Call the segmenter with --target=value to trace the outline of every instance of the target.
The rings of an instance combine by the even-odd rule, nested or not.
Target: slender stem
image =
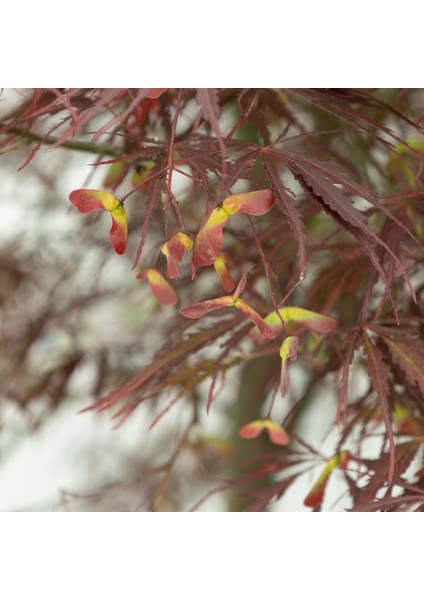
[[[170,201],[173,207],[175,215],[180,227],[185,231],[185,227],[179,210],[177,201],[172,191],[172,178],[174,166],[173,161],[176,128],[179,115],[182,97],[182,89],[180,89],[178,95],[174,118],[172,126],[171,133],[168,156],[168,161],[167,165],[168,173],[166,191],[166,197],[164,210],[166,211]]]
[[[121,156],[121,150],[108,145],[100,145],[92,142],[88,142],[73,140],[69,140],[62,143],[60,146],[74,151],[87,152],[113,157],[117,157]],[[58,138],[50,136],[45,136],[33,132],[27,129],[18,127],[14,127],[7,130],[5,134],[17,137],[27,142],[38,142],[40,145],[51,146],[55,145],[58,140]]]
[[[254,225],[250,216],[246,215],[256,244],[259,252],[261,256],[265,271],[266,278],[270,295],[271,300],[274,310],[274,311],[278,311],[278,308],[272,284],[271,277],[271,272],[274,276],[274,279],[277,279],[276,275],[266,257],[260,241],[256,232]],[[281,317],[282,326],[284,331],[284,322]]]
[[[253,109],[257,107],[258,98],[260,93],[256,92],[253,97],[251,102],[247,110],[243,111],[239,101],[239,107],[242,114],[239,120],[233,127],[226,137],[227,140],[231,139],[236,132],[245,122],[249,117]]]

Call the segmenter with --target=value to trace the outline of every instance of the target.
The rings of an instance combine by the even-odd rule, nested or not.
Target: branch
[[[121,156],[121,151],[108,145],[100,145],[92,142],[76,141],[69,140],[62,143],[61,147],[76,151],[92,153],[105,156],[117,157]],[[59,138],[38,134],[26,129],[18,127],[15,127],[8,130],[4,135],[11,135],[24,140],[27,142],[38,142],[40,145],[51,146],[55,145]]]

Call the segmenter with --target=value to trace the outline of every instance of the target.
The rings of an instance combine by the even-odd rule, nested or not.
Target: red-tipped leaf
[[[266,430],[270,439],[274,444],[281,445],[287,445],[290,441],[290,437],[283,427],[269,419],[262,419],[253,421],[240,428],[239,432],[239,436],[244,439],[252,439],[256,438],[265,430]]]
[[[69,198],[71,202],[80,212],[85,213],[100,209],[111,211],[117,208],[121,205],[121,201],[113,194],[105,191],[88,189],[78,189],[70,193]]]
[[[313,487],[304,500],[304,506],[311,508],[316,508],[321,505],[327,485],[328,481],[328,476],[321,484],[321,485],[317,487]]]
[[[196,241],[193,258],[193,264],[196,266],[207,266],[213,263],[219,255],[223,245],[223,229],[230,215],[242,212],[251,215],[261,215],[266,213],[272,206],[274,202],[274,198],[271,190],[260,190],[260,191],[244,193],[227,197],[222,204],[215,208],[200,229]]]
[[[71,192],[69,198],[71,202],[80,212],[85,213],[100,209],[106,210],[111,213],[112,221],[112,226],[110,232],[110,240],[113,247],[118,254],[122,254],[126,251],[127,241],[128,229],[126,212],[121,201],[112,193],[99,190],[82,189]]]
[[[224,201],[223,206],[224,210],[230,215],[239,213],[243,213],[255,216],[263,215],[271,209],[274,203],[274,197],[272,191],[269,189],[228,196]]]
[[[194,248],[193,261],[194,266],[208,266],[212,264],[218,256],[223,246],[223,229],[229,217],[221,205],[213,210],[211,214],[198,232]]]
[[[179,267],[178,265],[182,260],[185,251],[191,250],[193,246],[193,242],[189,236],[183,232],[178,232],[162,245],[161,252],[166,256],[167,262],[167,276],[170,278],[176,278],[179,274]]]
[[[346,470],[348,466],[349,462],[351,458],[351,454],[350,451],[346,450],[342,450],[339,455],[339,458],[340,462],[339,467],[344,470]]]
[[[137,279],[142,280],[147,279],[153,294],[160,304],[171,305],[178,303],[178,297],[172,288],[157,270],[153,269],[148,269],[143,271],[137,275]]]
[[[246,273],[244,273],[233,296],[226,296],[191,305],[180,310],[181,314],[189,318],[198,318],[211,311],[228,306],[235,306],[243,312],[243,314],[257,326],[262,336],[266,338],[274,338],[273,330],[268,326],[256,311],[246,302],[237,296],[245,289],[247,277]]]
[[[121,204],[119,207],[111,211],[112,221],[112,226],[110,232],[110,239],[111,243],[117,254],[121,255],[125,252],[127,245],[128,229],[126,213],[124,208]]]
[[[184,232],[180,231],[169,239],[167,243],[169,253],[173,258],[179,262],[181,262],[185,251],[193,249],[193,242],[191,238],[186,234]]]
[[[239,282],[233,295],[234,298],[238,298],[242,293],[244,290],[246,286],[247,280],[247,274],[248,273],[244,272],[241,277]]]
[[[288,434],[285,429],[273,422],[272,421],[272,425],[268,425],[268,434],[270,439],[274,444],[281,445],[288,445],[290,442],[290,438]]]
[[[230,292],[234,291],[235,283],[228,269],[229,259],[226,253],[221,253],[214,262],[214,267],[220,279],[222,285],[225,291]]]
[[[196,319],[208,313],[221,308],[234,305],[234,301],[232,296],[226,296],[215,299],[209,300],[191,305],[187,307],[183,308],[179,311],[184,317]]]
[[[273,329],[268,325],[265,322],[259,314],[246,302],[239,298],[235,298],[235,304],[243,313],[243,314],[257,326],[259,331],[263,338],[269,339],[273,339],[275,336]]]
[[[304,505],[308,507],[315,508],[319,506],[322,502],[329,478],[334,469],[338,468],[346,469],[351,456],[349,451],[343,450],[336,454],[327,462],[314,485],[304,501]]]
[[[247,424],[241,427],[238,433],[240,438],[247,439],[253,439],[257,438],[261,434],[264,429],[263,421],[259,420]]]
[[[175,278],[179,276],[179,266],[178,261],[175,260],[169,253],[165,252],[163,248],[162,249],[163,254],[165,254],[167,262],[167,269],[166,273],[167,277],[171,279]]]

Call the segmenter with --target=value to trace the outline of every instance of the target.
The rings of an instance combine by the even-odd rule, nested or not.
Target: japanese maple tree
[[[109,411],[115,425],[121,427],[142,404],[152,406],[152,426],[168,418],[176,404],[185,405],[189,417],[161,470],[150,464],[148,509],[158,510],[165,495],[177,494],[176,459],[189,451],[200,471],[210,469],[209,493],[224,493],[229,500],[228,510],[268,510],[307,476],[310,492],[299,494],[298,507],[331,510],[334,498],[325,499],[333,478],[343,485],[346,506],[354,510],[421,510],[424,506],[424,471],[421,453],[424,433],[423,246],[424,91],[418,90],[294,89],[40,89],[30,92],[0,123],[0,148],[12,152],[17,139],[28,145],[24,169],[45,146],[90,154],[92,174],[101,174],[101,182],[92,187],[77,175],[71,188],[62,190],[87,235],[102,236],[104,254],[116,252],[125,263],[128,277],[150,299],[151,327],[157,327],[162,339],[147,362],[135,365],[106,389],[103,383],[86,411]],[[322,394],[333,397],[328,429],[336,440],[331,451],[323,454],[302,423],[305,415],[320,420]],[[227,426],[220,437],[207,435],[208,416],[222,403],[233,372],[238,386],[225,398]],[[104,212],[111,214],[112,227],[108,236]],[[366,447],[373,440],[378,455],[370,455]],[[136,336],[127,347],[136,348],[141,342]],[[201,504],[205,494],[193,499],[192,506]],[[91,212],[100,215],[98,220],[88,219]]]

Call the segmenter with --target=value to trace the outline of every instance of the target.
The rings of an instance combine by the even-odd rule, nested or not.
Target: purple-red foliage
[[[395,407],[403,407],[417,423],[424,419],[424,146],[421,107],[423,91],[296,89],[36,89],[0,122],[0,151],[12,147],[17,138],[30,144],[25,167],[44,145],[93,153],[93,169],[106,169],[103,186],[114,191],[82,190],[83,174],[64,195],[84,214],[98,208],[112,212],[111,242],[119,255],[127,248],[126,214],[123,207],[130,208],[127,255],[135,268],[140,263],[139,280],[147,279],[158,302],[169,305],[166,322],[155,314],[165,340],[147,365],[140,365],[121,385],[109,390],[86,409],[113,409],[119,425],[144,401],[155,406],[169,396],[166,406],[158,409],[155,424],[178,400],[193,410],[193,431],[202,405],[217,401],[228,369],[239,367],[239,391],[234,390],[232,478],[220,489],[231,490],[242,508],[265,510],[309,468],[311,460],[329,461],[298,434],[298,419],[305,406],[321,410],[314,397],[331,385],[340,400],[331,420],[341,428],[335,456],[350,443],[359,452],[341,469],[352,510],[423,510],[424,479],[421,459],[418,458],[420,428],[393,428]],[[263,435],[241,450],[236,434],[247,422],[254,428],[242,429],[245,438],[259,435],[261,428],[280,433],[280,445],[295,438],[301,450],[289,447],[272,448]],[[360,455],[361,443],[381,424],[380,456],[372,460]],[[299,307],[328,317],[311,325],[307,318],[284,319],[280,308]],[[315,509],[321,506],[328,478],[324,478],[305,503]],[[304,373],[293,391],[289,385],[288,360],[294,360],[299,342],[302,347],[291,373]],[[359,365],[365,384],[360,396],[351,384],[352,364]],[[273,398],[286,416],[283,425],[272,429]],[[415,457],[422,466],[413,484],[404,475]],[[173,173],[187,180],[187,192],[178,195],[173,184]],[[254,322],[265,342],[256,348],[248,336]],[[190,429],[177,447],[181,453],[190,441]],[[81,228],[102,226],[81,216]],[[201,397],[201,383],[209,382],[209,397]],[[131,186],[127,172],[143,174]],[[264,317],[273,312],[277,316],[271,327]],[[233,294],[234,281],[243,273],[241,282]],[[182,297],[184,309],[171,308]],[[220,308],[236,307],[202,318]],[[214,264],[227,294],[224,297]],[[172,278],[174,290],[161,272]]]

